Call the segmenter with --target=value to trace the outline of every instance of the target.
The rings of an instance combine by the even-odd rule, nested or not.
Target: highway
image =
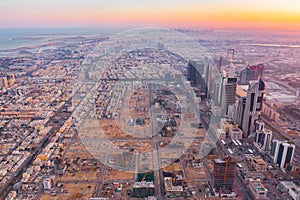
[[[103,184],[103,178],[106,171],[107,166],[106,166],[105,162],[108,162],[109,152],[108,150],[106,154],[105,161],[104,160],[103,165],[100,176],[99,175],[99,180],[96,182],[98,183],[96,193],[96,197],[99,197],[99,195],[101,188],[101,184]]]
[[[162,182],[162,176],[160,167],[161,167],[160,159],[159,154],[159,141],[153,141],[155,147],[153,153],[154,168],[155,180],[155,189],[156,197],[159,199],[163,199],[163,194],[164,188]],[[156,126],[155,119],[156,117],[153,109],[150,109],[150,120],[151,126],[152,138],[156,136],[157,134]],[[154,85],[150,84],[149,87],[149,92],[150,98],[149,107],[152,108],[154,105],[153,93],[152,92]]]

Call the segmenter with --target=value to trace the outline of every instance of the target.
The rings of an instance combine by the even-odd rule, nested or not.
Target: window
[[[261,103],[262,101],[262,97],[261,96],[257,98],[257,103]]]

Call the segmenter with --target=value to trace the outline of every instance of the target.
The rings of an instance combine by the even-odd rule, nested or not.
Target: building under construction
[[[132,197],[137,198],[146,198],[150,196],[154,196],[155,195],[154,184],[151,180],[151,182],[142,181],[144,182],[135,182],[133,186],[132,195]]]
[[[234,182],[235,173],[236,163],[229,157],[228,157],[224,159],[215,159],[213,165],[213,185],[216,192],[223,192],[232,191],[232,189]]]

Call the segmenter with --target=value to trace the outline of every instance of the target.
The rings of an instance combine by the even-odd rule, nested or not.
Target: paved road
[[[101,173],[99,177],[99,180],[97,182],[98,184],[96,192],[96,197],[99,197],[100,190],[101,188],[101,184],[103,184],[103,179],[107,166],[106,168],[105,162],[101,171]],[[109,154],[107,151],[106,157],[106,161],[107,161],[108,155]]]
[[[154,169],[157,169],[154,171],[155,175],[155,189],[156,197],[159,199],[163,199],[163,186],[161,177],[161,173],[160,166],[161,166],[159,154],[158,149],[159,151],[159,141],[154,141],[155,151],[153,151]],[[151,129],[151,135],[153,136],[157,135],[156,124],[154,123],[155,121],[155,114],[153,109],[150,109],[150,113]],[[149,85],[149,90],[150,100],[149,104],[150,108],[154,105],[153,93],[152,92],[155,86],[153,85]]]

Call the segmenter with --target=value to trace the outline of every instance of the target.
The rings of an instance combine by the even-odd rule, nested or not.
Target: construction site
[[[130,74],[151,80],[147,81],[120,78],[120,74],[128,76],[127,72],[122,72],[122,67],[117,67],[103,72],[102,77],[97,85],[94,109],[75,113],[81,117],[74,120],[81,123],[77,130],[70,129],[73,133],[67,134],[66,143],[62,156],[64,171],[59,177],[54,180],[52,189],[45,193],[42,198],[47,199],[50,195],[52,199],[74,199],[92,197],[98,197],[110,199],[115,198],[129,199],[133,198],[163,197],[178,198],[203,196],[207,193],[199,192],[208,179],[208,172],[202,166],[199,151],[203,146],[203,142],[207,140],[205,130],[196,113],[195,107],[187,94],[191,89],[189,83],[184,79],[164,80],[165,77],[159,77],[161,72],[154,74],[143,65],[143,71],[139,70],[139,64],[145,60],[153,63],[153,59],[147,60],[147,53],[153,56],[157,53],[142,51],[141,53],[133,52],[131,53],[138,58],[132,62],[120,57],[119,64],[123,63],[122,58],[131,63],[137,68]],[[89,86],[82,86],[80,90],[81,96],[85,96]],[[171,59],[171,63],[163,65],[168,70],[176,59]],[[109,80],[109,77],[115,77],[118,73],[119,79]],[[74,185],[80,189],[73,191]],[[196,188],[194,184],[194,180],[198,182]]]

